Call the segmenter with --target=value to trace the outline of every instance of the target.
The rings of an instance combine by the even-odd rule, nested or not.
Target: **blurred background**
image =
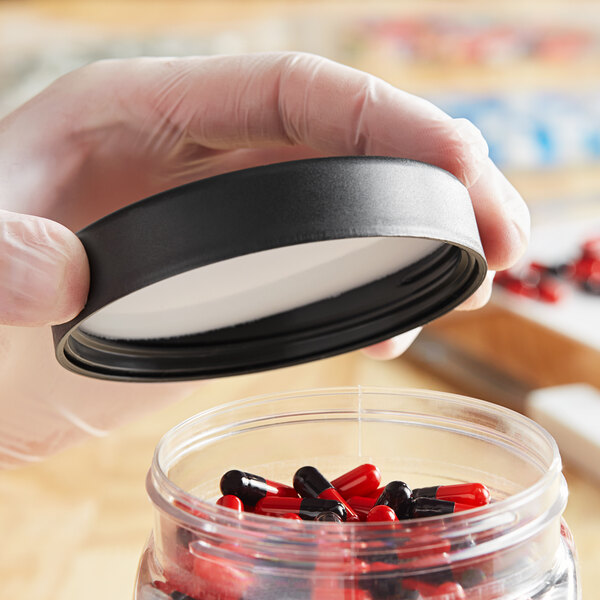
[[[144,478],[157,440],[172,425],[206,407],[250,395],[311,387],[357,384],[427,388],[460,393],[498,402],[536,418],[556,436],[563,455],[571,496],[566,515],[579,549],[585,598],[596,597],[600,581],[600,513],[600,49],[600,3],[594,1],[529,0],[493,2],[407,0],[403,1],[153,1],[0,1],[0,119],[66,72],[95,60],[110,57],[191,55],[284,50],[310,51],[370,72],[404,89],[434,101],[453,116],[471,118],[488,140],[491,155],[529,203],[533,226],[531,251],[511,272],[499,274],[491,303],[476,313],[453,313],[429,325],[405,357],[381,364],[356,353],[274,372],[205,383],[192,397],[106,437],[68,451],[39,465],[0,475],[0,587],[3,597],[69,600],[131,597],[137,561],[152,522],[151,509],[144,491]]]

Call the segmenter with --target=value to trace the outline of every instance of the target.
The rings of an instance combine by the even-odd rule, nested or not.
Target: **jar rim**
[[[201,412],[185,420],[168,431],[157,444],[147,482],[148,493],[155,505],[185,526],[193,529],[199,527],[208,520],[225,528],[234,527],[238,535],[245,530],[254,534],[258,532],[283,535],[300,531],[309,536],[325,531],[332,535],[336,530],[337,523],[304,521],[298,522],[244,512],[243,523],[234,511],[203,500],[179,487],[167,474],[171,465],[167,462],[166,447],[174,438],[194,429],[200,424],[250,407],[298,397],[329,396],[344,394],[394,395],[443,401],[447,406],[462,405],[516,423],[544,442],[547,447],[549,459],[541,476],[530,486],[512,495],[491,504],[464,512],[399,522],[393,529],[396,538],[418,530],[426,523],[427,531],[443,530],[446,537],[454,535],[456,539],[494,528],[505,531],[506,535],[488,541],[485,551],[490,552],[497,550],[514,538],[517,528],[523,535],[528,527],[528,536],[533,535],[552,519],[563,512],[566,501],[566,484],[561,473],[562,466],[557,444],[547,431],[528,417],[506,408],[485,401],[454,394],[420,389],[365,386],[318,388],[253,396],[219,405]],[[526,522],[510,522],[524,505],[531,505],[559,480],[555,497],[541,519],[540,514]],[[346,534],[351,531],[368,541],[378,539],[385,533],[390,534],[390,527],[383,528],[379,523],[354,522],[343,524]],[[473,548],[467,549],[455,559],[473,557]],[[196,516],[188,510],[198,510],[202,516]]]

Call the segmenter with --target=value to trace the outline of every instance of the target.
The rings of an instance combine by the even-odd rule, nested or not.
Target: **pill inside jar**
[[[541,427],[512,411],[477,400],[433,392],[345,388],[303,392],[243,400],[196,416],[168,433],[159,444],[146,486],[155,508],[155,526],[139,567],[136,599],[225,599],[370,600],[399,598],[416,599],[577,599],[577,577],[572,538],[561,517],[567,497],[556,444]],[[250,493],[247,503],[239,499],[255,486],[261,488],[260,499]],[[359,519],[348,520],[348,506]]]

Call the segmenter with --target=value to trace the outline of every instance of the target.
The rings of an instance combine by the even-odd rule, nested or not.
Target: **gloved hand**
[[[399,90],[374,77],[310,54],[271,53],[251,55],[164,59],[111,60],[95,63],[64,76],[0,122],[0,277],[0,465],[7,466],[40,459],[90,434],[97,435],[187,393],[191,384],[129,384],[97,381],[66,372],[54,360],[49,324],[67,321],[83,309],[88,287],[88,266],[83,247],[72,232],[128,203],[190,181],[241,168],[313,156],[365,154],[406,157],[438,165],[456,175],[469,189],[490,269],[508,268],[521,254],[528,240],[529,215],[523,200],[487,157],[487,146],[479,131],[467,120],[453,119],[425,100]],[[370,348],[369,354],[386,359],[399,354],[417,334],[412,332]],[[490,278],[463,308],[474,308],[486,302],[492,285]]]

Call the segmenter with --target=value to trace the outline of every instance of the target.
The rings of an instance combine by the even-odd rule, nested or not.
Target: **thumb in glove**
[[[68,321],[81,311],[86,299],[89,283],[89,268],[84,248],[78,238],[66,227],[47,219],[0,210],[0,324],[19,326],[40,326]]]

